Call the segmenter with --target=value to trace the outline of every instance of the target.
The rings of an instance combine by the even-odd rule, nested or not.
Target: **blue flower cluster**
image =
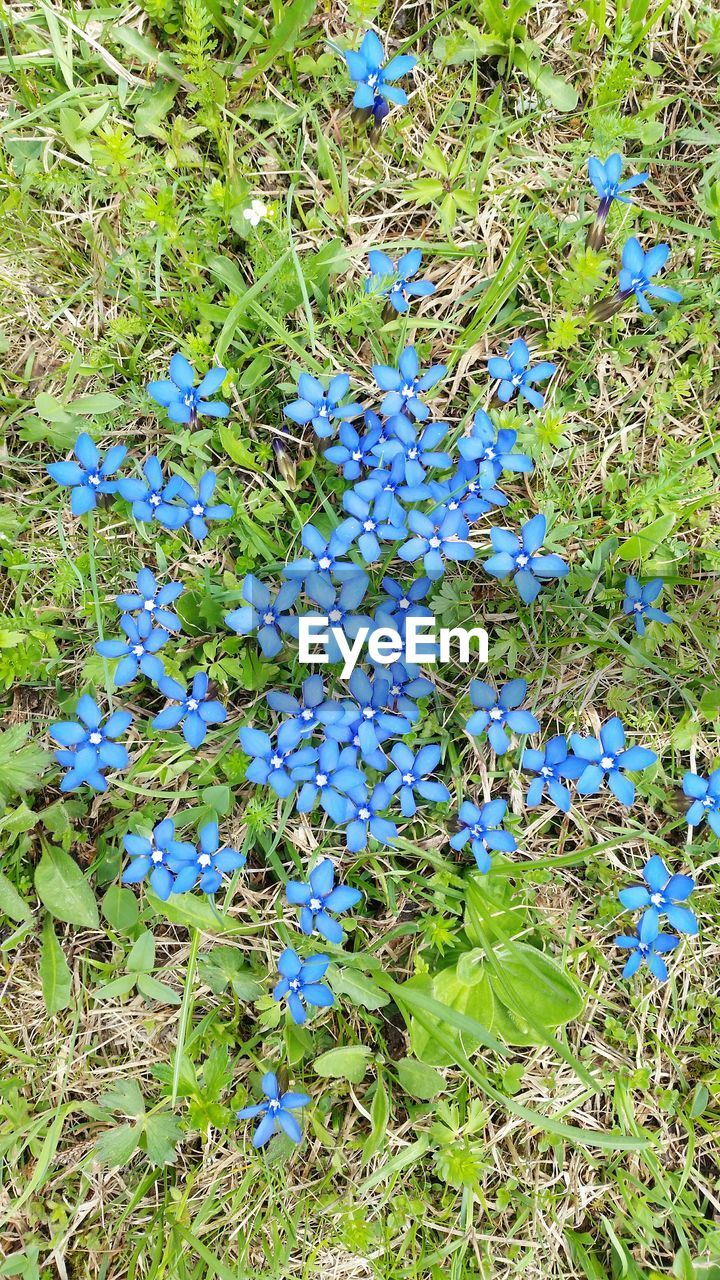
[[[136,834],[126,834],[124,838],[125,849],[131,861],[122,874],[123,883],[136,884],[148,877],[152,890],[164,901],[172,894],[180,894],[191,890],[197,885],[208,895],[214,894],[221,885],[222,875],[239,869],[245,864],[245,855],[224,845],[221,849],[217,822],[208,823],[198,833],[198,847],[189,842],[180,842],[175,839],[174,820],[167,818],[156,825],[151,835],[147,837]]]
[[[693,878],[683,874],[670,875],[662,859],[657,855],[652,855],[646,864],[642,874],[645,883],[621,890],[619,896],[620,903],[630,911],[643,910],[633,935],[618,935],[615,939],[616,945],[631,952],[623,969],[623,977],[631,978],[644,962],[653,976],[662,982],[668,979],[667,967],[662,957],[678,947],[680,940],[677,936],[659,931],[662,916],[680,933],[695,935],[698,931],[698,922],[692,910],[682,905],[689,897],[695,886]]]

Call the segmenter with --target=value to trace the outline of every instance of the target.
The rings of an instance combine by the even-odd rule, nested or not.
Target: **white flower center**
[[[304,708],[301,713],[300,718],[307,722],[312,721],[314,717],[314,713],[312,709],[308,708]]]
[[[415,777],[413,773],[409,772],[402,775],[402,781],[407,785],[411,785],[415,782]]]
[[[413,460],[417,459],[418,455],[418,451],[417,447],[413,446],[408,450],[407,455],[408,460]]]
[[[399,697],[402,691],[402,686],[397,684],[393,684],[390,689],[390,693],[395,697]]]
[[[330,611],[329,615],[329,621],[332,623],[341,622],[343,614],[340,609],[335,608]]]
[[[157,507],[161,502],[161,496],[154,492],[149,495],[149,501],[150,505]]]
[[[352,453],[352,460],[359,462],[362,460],[363,456],[362,451],[357,450]]]
[[[271,758],[270,762],[273,768],[277,769],[281,767],[283,763],[283,757],[275,753]]]
[[[498,706],[495,706],[490,709],[489,714],[490,719],[496,721],[502,720],[504,716],[504,712],[502,708]]]
[[[402,597],[398,603],[400,609],[407,610],[410,606],[410,600],[406,597]]]
[[[263,623],[266,625],[272,625],[274,622],[274,614],[270,611],[263,614]]]
[[[375,530],[376,526],[375,522],[371,519],[367,519],[363,524],[363,529],[368,532]]]
[[[316,785],[320,788],[324,787],[327,783],[328,779],[327,775],[323,773],[317,773],[315,779]]]
[[[154,598],[144,601],[144,610],[151,613],[155,610],[156,606],[156,602]]]
[[[298,978],[294,978],[289,981],[289,986],[292,991],[297,992],[301,990],[302,984]]]
[[[196,503],[192,508],[192,514],[195,516],[202,516],[204,513],[204,507],[201,503]]]
[[[553,769],[547,765],[543,765],[540,771],[542,777],[549,778],[553,776]]]
[[[88,483],[94,486],[98,486],[100,483],[100,477],[95,471],[88,476]]]
[[[309,906],[312,911],[317,912],[321,910],[323,906],[323,900],[317,897],[312,897],[309,902]]]
[[[321,570],[326,570],[330,568],[332,564],[331,558],[326,555],[324,555],[318,559],[318,565]]]
[[[516,567],[524,568],[529,562],[529,557],[524,553],[520,553],[516,558]]]
[[[615,762],[615,757],[611,755],[605,755],[601,757],[600,764],[603,769],[608,770],[614,766]]]
[[[370,817],[370,811],[367,807],[363,807],[358,810],[357,815],[358,819],[363,821],[367,821]]]
[[[102,742],[102,734],[96,731],[89,735],[89,743],[95,746],[98,745]]]
[[[438,549],[441,545],[441,539],[437,535],[433,535],[428,541],[429,546],[434,549]]]
[[[362,714],[365,719],[368,720],[372,719],[375,716],[376,712],[374,708],[367,706],[363,708]]]
[[[201,853],[198,857],[198,865],[204,868],[212,864],[212,860],[211,855],[205,853]]]
[[[187,700],[187,708],[189,711],[193,711],[197,710],[199,704],[198,700],[192,697]]]
[[[657,892],[651,896],[651,903],[657,907],[663,906],[664,901],[664,896],[662,892]]]
[[[138,644],[133,647],[132,652],[134,656],[138,657],[138,658],[142,656],[144,652],[144,648],[142,644]]]
[[[414,389],[415,391],[414,383],[408,383],[403,386],[401,390],[401,394],[404,399],[410,398],[414,396]]]
[[[639,601],[634,604],[634,611],[639,613],[643,611],[644,607],[643,602]]]
[[[158,864],[163,861],[164,853],[162,850],[157,849],[153,849],[151,855],[151,859],[154,864]]]

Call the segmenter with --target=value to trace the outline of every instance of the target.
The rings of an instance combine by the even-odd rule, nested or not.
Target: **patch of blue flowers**
[[[323,381],[303,371],[295,398],[284,410],[290,422],[332,442],[323,455],[344,479],[343,512],[299,529],[301,551],[292,554],[276,584],[248,575],[225,624],[238,637],[255,636],[264,659],[275,660],[298,638],[300,616],[322,616],[352,639],[363,627],[404,631],[408,618],[433,618],[428,600],[452,564],[474,560],[480,548],[473,530],[476,521],[511,501],[501,486],[504,474],[531,473],[533,460],[516,450],[517,431],[497,427],[485,409],[475,411],[470,431],[449,448],[450,424],[431,420],[430,394],[447,373],[444,364],[422,369],[417,349],[410,343],[393,363],[371,366],[381,399],[376,411],[355,398],[346,373]],[[269,727],[241,726],[239,734],[250,782],[270,789],[286,806],[338,830],[349,854],[394,845],[402,822],[425,821],[429,805],[449,805],[453,796],[437,773],[443,757],[440,744],[427,741],[422,727],[424,704],[437,693],[432,682],[401,653],[393,663],[355,670],[346,683],[312,674],[297,695],[281,687],[268,693]],[[167,701],[151,721],[157,733],[179,731],[192,750],[202,747],[209,729],[228,718],[204,671],[195,671],[188,685],[166,675],[162,652],[183,626],[173,606],[184,590],[181,582],[160,582],[146,565],[137,573],[136,590],[117,596],[120,636],[97,640],[96,651],[115,664],[114,685],[120,689],[143,678]],[[114,476],[127,455],[125,446],[112,447],[103,459],[88,434],[79,435],[72,460],[49,464],[50,476],[71,490],[71,512],[78,517],[117,497],[130,504],[134,520],[205,540],[212,522],[230,519],[232,507],[214,501],[217,477],[208,470],[193,483],[178,473],[166,477],[159,457],[147,457],[140,476]],[[273,996],[297,1025],[335,1001],[328,981],[333,955],[304,952],[314,935],[336,949],[346,941],[342,918],[360,904],[361,890],[340,881],[333,861],[326,856],[286,887],[287,903],[297,910],[298,950],[288,945],[279,957]],[[658,757],[646,747],[626,744],[624,726],[615,715],[593,737],[570,732],[521,751],[520,768],[531,775],[526,800],[529,809],[548,801],[567,815],[573,796],[594,796],[606,786],[626,808],[635,800],[632,774],[651,767]],[[147,882],[161,900],[197,889],[211,897],[244,864],[246,855],[221,843],[217,822],[205,822],[194,842],[176,839],[174,819],[166,817],[149,833],[127,832],[124,884]],[[615,939],[630,954],[623,973],[628,978],[644,964],[657,979],[668,977],[663,956],[678,946],[679,937],[660,931],[664,919],[679,935],[697,932],[697,920],[685,903],[695,885],[690,876],[670,873],[655,855],[643,870],[643,884],[620,891],[623,907],[640,913],[635,932]],[[57,761],[65,771],[60,790],[107,789],[107,771],[124,769],[130,760],[122,739],[133,721],[129,711],[115,710],[107,717],[86,693],[77,704],[77,719],[52,725]],[[537,513],[515,530],[492,526],[483,571],[500,582],[510,578],[524,605],[532,605],[544,587],[569,575],[564,557],[544,548],[548,531],[545,514]],[[510,678],[499,686],[473,679],[466,732],[503,757],[517,738],[541,734],[524,679]],[[166,380],[149,383],[148,392],[172,422],[194,427],[199,417],[225,418],[230,407],[216,398],[227,372],[218,366],[199,379],[185,357],[175,354]],[[354,105],[380,123],[392,104],[408,101],[395,82],[411,70],[416,59],[404,55],[386,60],[379,38],[368,31],[358,51],[344,54],[355,88]],[[494,796],[479,804],[462,798],[450,844],[457,853],[470,852],[480,873],[489,872],[493,854],[516,851],[516,837],[504,827],[508,801]],[[543,409],[542,385],[558,372],[555,363],[532,357],[525,339],[515,338],[504,355],[487,359],[499,403]],[[418,276],[423,255],[412,248],[396,261],[380,250],[370,251],[366,290],[400,315],[436,287]],[[261,1117],[252,1142],[261,1147],[279,1129],[297,1143],[302,1133],[293,1113],[310,1103],[306,1094],[288,1092],[270,1071],[262,1079],[265,1101],[238,1111],[238,1117]],[[676,302],[681,295],[652,281],[669,254],[662,244],[645,255],[634,238],[625,245],[616,304],[635,296],[642,311],[649,311],[648,295]],[[621,157],[590,161],[590,177],[600,198],[595,239],[603,232],[609,208],[648,177],[642,173],[621,181]],[[708,777],[685,774],[689,825],[706,822],[720,836],[720,769]],[[670,616],[655,606],[664,583],[626,578],[623,610],[642,637],[649,622],[671,623]],[[336,641],[328,653],[331,668],[342,660]],[[400,577],[387,573],[395,558]]]

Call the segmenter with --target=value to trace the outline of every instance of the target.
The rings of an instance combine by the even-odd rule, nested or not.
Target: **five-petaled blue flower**
[[[199,882],[200,889],[208,895],[214,894],[222,883],[222,873],[235,871],[243,866],[246,860],[245,855],[229,847],[220,848],[219,830],[216,820],[204,825],[199,834],[199,850],[192,844],[178,846],[169,853],[168,864],[176,874],[172,892],[179,894],[189,891]]]
[[[278,970],[281,976],[273,991],[273,998],[277,1003],[285,999],[293,1021],[297,1024],[303,1024],[307,1016],[304,1002],[316,1007],[331,1007],[334,1003],[333,994],[329,987],[321,981],[330,965],[330,958],[323,954],[317,954],[303,962],[292,948],[285,948],[278,962]]]
[[[143,466],[144,481],[134,477],[121,477],[117,482],[117,492],[125,500],[132,504],[132,513],[135,519],[141,522],[150,523],[155,519],[168,530],[176,530],[187,520],[187,508],[183,505],[173,504],[185,482],[180,475],[175,474],[165,483],[160,462],[156,455],[150,455]]]
[[[339,428],[339,443],[325,450],[323,456],[332,463],[342,467],[343,477],[349,481],[357,480],[365,467],[374,465],[375,461],[373,450],[383,434],[381,424],[369,430],[365,435],[361,436],[351,422],[342,421]]]
[[[366,785],[352,790],[346,800],[346,814],[344,820],[347,824],[345,832],[348,851],[352,853],[359,853],[365,849],[370,836],[382,845],[389,845],[397,836],[396,824],[382,815],[390,801],[390,792],[382,781],[374,789],[370,795]]]
[[[534,714],[519,708],[526,695],[527,685],[525,680],[519,678],[506,683],[498,693],[488,684],[479,680],[471,681],[469,692],[472,704],[477,709],[467,722],[465,728],[468,733],[477,737],[487,730],[488,742],[497,755],[503,755],[510,748],[510,741],[505,726],[517,734],[531,734],[540,732],[540,725]]]
[[[125,768],[128,763],[128,753],[126,747],[115,740],[126,732],[132,722],[131,713],[119,710],[112,713],[103,725],[101,710],[89,695],[85,694],[79,699],[76,710],[80,723],[74,721],[60,722],[50,726],[49,734],[61,747],[54,753],[57,763],[68,770],[60,785],[60,790],[64,792],[76,789],[86,783],[98,792],[108,789],[103,770]]]
[[[295,1117],[291,1114],[292,1110],[303,1108],[309,1104],[311,1098],[306,1094],[287,1091],[281,1094],[276,1074],[269,1072],[263,1076],[262,1087],[267,1100],[263,1103],[248,1106],[237,1111],[238,1119],[252,1118],[261,1115],[263,1116],[253,1135],[253,1147],[259,1148],[266,1144],[276,1131],[281,1130],[295,1143],[299,1143],[302,1135],[300,1127]]]
[[[431,619],[433,615],[430,609],[420,603],[426,596],[432,585],[428,577],[424,576],[415,580],[407,587],[387,577],[382,578],[381,585],[386,593],[386,599],[380,601],[376,616],[378,620],[396,630],[402,637],[405,632],[407,618],[421,617]]]
[[[329,538],[325,538],[313,524],[305,524],[301,533],[301,543],[311,555],[287,564],[283,569],[283,577],[304,583],[306,590],[313,588],[319,578],[348,579],[356,575],[365,576],[359,567],[345,557],[357,533],[357,521],[351,518],[344,521],[332,531]]]
[[[355,489],[347,489],[343,495],[343,506],[352,518],[346,523],[349,528],[352,520],[358,549],[366,564],[373,564],[381,557],[380,540],[387,542],[397,542],[407,534],[404,524],[396,525],[382,521],[376,516],[373,499],[364,499]]]
[[[387,692],[387,703],[388,709],[404,717],[412,724],[417,722],[420,714],[415,700],[429,696],[433,691],[433,685],[431,681],[420,674],[420,668],[413,664],[409,666],[399,661],[392,664],[388,670],[390,682]]]
[[[635,785],[624,775],[623,770],[637,771],[646,769],[656,762],[658,757],[652,750],[638,746],[625,748],[625,732],[619,717],[613,716],[601,727],[599,740],[591,737],[585,738],[577,734],[571,734],[570,743],[573,753],[586,765],[577,782],[577,794],[590,795],[599,792],[606,777],[611,791],[620,802],[628,808],[633,804],[635,796]]]
[[[630,237],[622,250],[622,268],[619,274],[618,282],[621,299],[625,299],[634,294],[642,311],[647,314],[652,314],[652,308],[645,297],[646,293],[665,301],[676,303],[682,301],[682,295],[675,290],[666,286],[652,284],[650,279],[662,269],[669,255],[669,246],[663,243],[656,246],[644,254],[636,237]]]
[[[491,860],[488,851],[512,852],[517,848],[515,838],[502,827],[507,805],[503,799],[495,799],[479,807],[467,800],[461,804],[458,816],[461,827],[450,837],[450,844],[453,849],[461,851],[470,840],[471,849],[479,871],[485,875],[491,868]]]
[[[414,297],[425,297],[434,294],[436,286],[427,280],[412,280],[421,267],[422,255],[419,249],[414,249],[400,257],[395,266],[388,255],[378,250],[371,250],[368,255],[369,263],[369,272],[365,284],[365,292],[385,297],[397,313],[408,312],[410,299]]]
[[[181,725],[184,738],[191,747],[199,747],[205,739],[208,725],[222,723],[227,719],[227,712],[220,702],[208,697],[209,678],[206,673],[197,671],[194,675],[189,692],[178,682],[165,675],[157,681],[158,688],[165,697],[178,705],[165,707],[152,721],[153,727],[160,730],[174,729]]]
[[[396,55],[385,65],[385,53],[382,43],[373,31],[368,30],[362,40],[359,51],[345,51],[344,55],[351,78],[357,85],[352,102],[357,109],[373,111],[375,121],[378,126],[388,113],[390,102],[399,105],[404,105],[408,102],[407,94],[393,82],[409,73],[416,66],[417,59],[409,55]]]
[[[337,741],[327,738],[320,744],[313,762],[301,766],[295,765],[292,772],[293,780],[302,783],[296,802],[297,811],[301,813],[311,812],[319,800],[322,807],[334,823],[341,823],[345,820],[346,810],[344,795],[349,791],[362,785],[364,776],[356,766],[356,754],[352,746],[341,748]]]
[[[396,767],[385,780],[385,784],[392,795],[399,790],[401,811],[404,817],[409,818],[416,814],[417,805],[415,791],[424,799],[432,803],[442,803],[450,799],[450,792],[444,784],[427,778],[435,769],[440,759],[440,747],[434,744],[427,745],[421,748],[415,757],[406,743],[395,743],[390,753],[391,758]]]
[[[586,761],[578,759],[570,753],[566,738],[561,734],[549,740],[543,750],[525,748],[521,761],[521,767],[538,775],[531,782],[525,799],[529,808],[537,807],[541,803],[546,787],[553,803],[564,813],[569,812],[571,805],[570,790],[562,780],[577,779],[586,768]]]
[[[489,531],[494,554],[483,564],[486,572],[501,580],[512,574],[514,582],[523,601],[528,604],[534,601],[547,579],[565,577],[570,572],[567,564],[556,554],[537,555],[544,541],[546,532],[546,518],[540,512],[522,526],[519,537],[507,530],[494,527]]]
[[[622,169],[622,156],[618,153],[612,153],[604,163],[592,155],[588,161],[588,171],[589,177],[597,193],[600,197],[599,216],[605,218],[614,199],[624,203],[631,203],[624,193],[644,183],[649,175],[647,171],[632,176],[621,182],[619,181]]]
[[[517,431],[504,428],[497,430],[486,412],[481,409],[475,413],[470,434],[458,440],[458,451],[463,459],[481,464],[488,464],[492,472],[493,481],[498,480],[503,471],[512,472],[533,472],[533,462],[528,456],[514,451],[517,438]]]
[[[294,748],[302,737],[310,736],[323,726],[342,720],[343,710],[340,702],[326,698],[322,676],[314,673],[302,682],[302,699],[280,691],[272,691],[267,696],[268,705],[277,712],[291,718],[284,721],[284,742]]]
[[[505,358],[491,357],[488,361],[488,370],[492,378],[499,380],[497,394],[500,401],[506,403],[517,393],[519,398],[527,400],[535,409],[542,409],[545,399],[531,384],[549,379],[556,371],[557,366],[550,362],[541,362],[534,366],[529,366],[530,353],[526,343],[521,339],[516,339],[511,344]]]
[[[692,826],[699,826],[705,817],[715,834],[720,837],[720,767],[712,772],[707,780],[690,771],[685,773],[683,781],[683,793],[693,801],[686,814],[687,823]]]
[[[334,629],[341,629],[347,639],[354,639],[362,627],[372,628],[372,618],[355,612],[366,594],[368,583],[367,575],[357,571],[337,588],[326,578],[316,575],[309,579],[306,588],[307,596],[321,607],[322,615],[312,613],[305,615],[309,618],[324,616],[330,629],[326,647],[329,664],[344,663],[346,659],[342,655]]]
[[[689,897],[696,885],[692,877],[682,874],[670,875],[661,857],[653,854],[646,864],[642,874],[646,884],[632,886],[619,892],[619,901],[629,910],[645,909],[642,921],[649,916],[657,928],[660,917],[664,914],[671,926],[681,933],[694,934],[698,933],[698,922],[693,912],[687,907],[678,905]]]
[[[372,365],[372,372],[378,386],[386,393],[382,402],[381,411],[389,418],[408,412],[419,421],[427,419],[430,411],[418,394],[435,386],[444,376],[447,370],[445,365],[432,366],[424,375],[419,376],[419,362],[415,347],[407,346],[401,355],[397,369],[386,365]]]
[[[194,387],[195,373],[191,364],[181,354],[177,353],[170,360],[170,379],[148,383],[147,391],[154,400],[168,411],[169,418],[176,423],[194,423],[199,415],[204,415],[223,418],[229,416],[229,407],[225,402],[208,400],[221,386],[226,376],[226,370],[221,367],[212,368],[203,378],[198,386]]]
[[[392,463],[399,458],[401,464],[397,471],[407,489],[405,496],[410,501],[421,500],[427,495],[422,486],[426,478],[426,469],[449,469],[452,465],[452,458],[445,452],[436,452],[437,446],[448,432],[448,422],[433,422],[424,427],[418,436],[416,428],[404,414],[398,413],[388,420],[388,428],[392,430],[392,439],[382,447],[382,456],[385,461]],[[382,446],[376,446],[376,454]]]
[[[625,949],[630,949],[631,953],[624,967],[622,976],[629,979],[636,973],[644,960],[654,977],[661,981],[666,981],[669,973],[661,956],[674,950],[679,944],[679,939],[673,935],[659,933],[657,919],[646,913],[641,920],[637,935],[620,935],[615,938],[615,945]]]
[[[633,614],[636,632],[642,636],[646,631],[646,620],[652,620],[667,624],[672,623],[672,618],[668,613],[655,607],[653,603],[661,594],[664,584],[662,578],[654,579],[642,585],[634,576],[628,575],[625,582],[625,595],[623,603],[623,612],[627,615]]]
[[[177,488],[177,497],[183,505],[184,515],[182,524],[187,527],[191,535],[199,541],[203,540],[209,532],[207,521],[225,520],[233,516],[232,508],[227,504],[210,505],[217,481],[215,473],[209,470],[200,479],[196,493],[192,486],[183,479]]]
[[[321,381],[303,372],[298,379],[298,399],[286,406],[284,412],[291,420],[300,425],[312,424],[319,438],[326,438],[334,433],[334,421],[354,418],[363,412],[362,405],[356,402],[341,404],[349,392],[350,380],[347,374],[336,374],[330,381],[326,392]]]
[[[475,550],[467,540],[468,526],[459,512],[441,513],[434,519],[414,509],[408,516],[409,527],[416,536],[411,538],[398,549],[397,554],[403,560],[413,562],[422,557],[426,574],[433,581],[443,576],[445,567],[445,560],[461,561],[474,559]]]
[[[301,589],[301,582],[289,581],[281,586],[273,600],[267,587],[254,575],[248,574],[243,582],[242,595],[247,604],[227,614],[224,620],[228,627],[240,635],[248,635],[257,629],[258,642],[263,655],[268,658],[276,657],[283,645],[282,633],[293,634],[294,616],[287,612],[294,604]]]
[[[103,460],[94,442],[87,433],[83,432],[78,436],[73,449],[77,462],[65,461],[48,464],[47,469],[51,477],[58,483],[71,488],[71,511],[73,515],[80,516],[95,508],[98,494],[111,494],[117,491],[119,482],[109,479],[122,462],[127,451],[126,447],[118,445],[111,448]]]
[[[170,582],[159,588],[155,577],[149,568],[142,567],[136,578],[137,593],[124,593],[116,596],[115,603],[122,613],[147,615],[155,625],[169,631],[182,629],[182,624],[176,612],[166,607],[172,603],[182,594],[184,587],[182,583]]]
[[[309,936],[316,929],[328,942],[340,945],[344,939],[344,932],[340,924],[333,918],[333,914],[344,913],[357,904],[362,896],[359,891],[348,886],[334,884],[334,868],[331,860],[325,857],[310,873],[308,884],[292,881],[285,886],[288,903],[301,906],[300,925],[303,933]]]
[[[95,646],[96,652],[107,659],[120,659],[114,674],[115,685],[121,687],[134,681],[140,672],[148,679],[156,683],[164,676],[164,664],[156,654],[169,640],[168,632],[160,627],[155,628],[151,616],[145,612],[136,619],[126,614],[121,616],[120,625],[126,636],[126,640],[116,639],[98,641]]]
[[[357,724],[357,738],[363,761],[372,764],[373,758],[381,743],[388,738],[401,736],[410,732],[410,721],[403,716],[388,711],[390,679],[386,672],[376,674],[372,682],[364,671],[356,667],[349,678],[348,688],[354,702],[345,703],[348,726]],[[336,726],[331,726],[331,733],[334,737]]]
[[[243,751],[251,758],[245,775],[248,780],[260,785],[269,785],[281,799],[289,797],[295,789],[297,780],[294,774],[295,768],[312,764],[316,757],[315,749],[308,746],[293,752],[292,747],[297,741],[293,724],[279,725],[276,746],[268,733],[249,726],[240,727],[239,738]]]
[[[175,840],[174,820],[167,818],[156,825],[150,838],[131,833],[126,834],[123,839],[125,849],[131,861],[122,874],[122,883],[127,884],[135,884],[145,879],[149,872],[149,880],[151,887],[160,899],[166,902],[174,888],[175,881],[169,862],[170,857],[193,850],[193,845],[185,845]]]

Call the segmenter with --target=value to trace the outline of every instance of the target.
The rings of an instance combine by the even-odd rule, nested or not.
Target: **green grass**
[[[687,833],[682,775],[720,762],[717,361],[720,251],[717,75],[720,27],[711,7],[596,3],[511,10],[470,1],[393,8],[372,3],[233,6],[223,0],[148,0],[139,8],[29,4],[2,7],[0,337],[4,438],[0,476],[0,803],[0,992],[0,1273],[32,1280],[446,1280],[717,1280],[720,1274],[718,1215],[718,841],[704,827]],[[348,856],[339,835],[248,786],[238,726],[270,723],[263,694],[307,674],[285,655],[271,664],[222,625],[248,571],[269,579],[298,552],[302,524],[340,511],[343,485],[314,435],[282,417],[300,372],[349,372],[362,400],[373,403],[372,362],[394,362],[408,341],[450,373],[432,397],[433,416],[450,420],[454,440],[491,394],[484,362],[520,334],[561,367],[542,412],[492,411],[536,462],[532,476],[502,479],[511,505],[474,526],[477,560],[446,574],[433,605],[444,626],[485,619],[491,634],[491,676],[524,675],[545,739],[621,715],[629,737],[658,751],[629,813],[604,794],[575,803],[567,819],[549,806],[527,811],[517,749],[501,759],[463,733],[473,668],[436,667],[417,740],[442,742],[445,776],[457,797],[508,796],[518,851],[483,880],[447,843],[454,807],[422,810],[394,848]],[[207,669],[230,716],[197,751],[148,727],[162,700],[143,681],[118,691],[94,641],[117,631],[116,593],[128,590],[141,563],[185,585],[182,635],[162,652],[171,676]],[[45,464],[68,454],[80,429],[193,479],[212,465],[235,514],[202,544],[132,522],[127,504],[111,498],[90,521],[73,519]],[[270,996],[279,951],[297,937],[282,889],[323,852],[365,896],[333,958],[337,1004],[300,1029],[287,1025]],[[163,905],[143,890],[118,891],[123,836],[173,813],[185,838],[216,813],[225,839],[249,859],[210,905],[196,895]],[[612,938],[629,923],[616,899],[653,851],[696,876],[700,933],[671,958],[670,983],[623,982]],[[86,691],[134,712],[130,765],[102,796],[60,793],[46,732]],[[368,21],[398,50],[420,54],[411,99],[373,140],[351,118],[348,74],[332,46],[356,47]],[[540,509],[548,516],[549,547],[567,556],[572,572],[529,609],[482,571],[490,524],[517,526]],[[632,306],[604,326],[588,319],[590,305],[611,292],[625,238],[672,245],[665,276],[685,300],[644,317]],[[231,418],[191,429],[171,425],[144,392],[179,349],[201,370],[222,361]],[[259,1155],[233,1113],[257,1094],[261,1070],[282,1065],[312,1097],[299,1150],[280,1139]],[[417,247],[438,290],[408,316],[386,320],[363,288],[367,250]],[[617,149],[651,178],[634,205],[613,208],[602,254],[583,248],[594,207],[586,158]],[[620,612],[625,573],[663,577],[673,623],[636,638]],[[508,938],[544,954],[569,1015],[548,1031],[531,977],[512,979]],[[254,196],[274,213],[254,231],[241,213]],[[455,967],[476,965],[461,1001]]]

